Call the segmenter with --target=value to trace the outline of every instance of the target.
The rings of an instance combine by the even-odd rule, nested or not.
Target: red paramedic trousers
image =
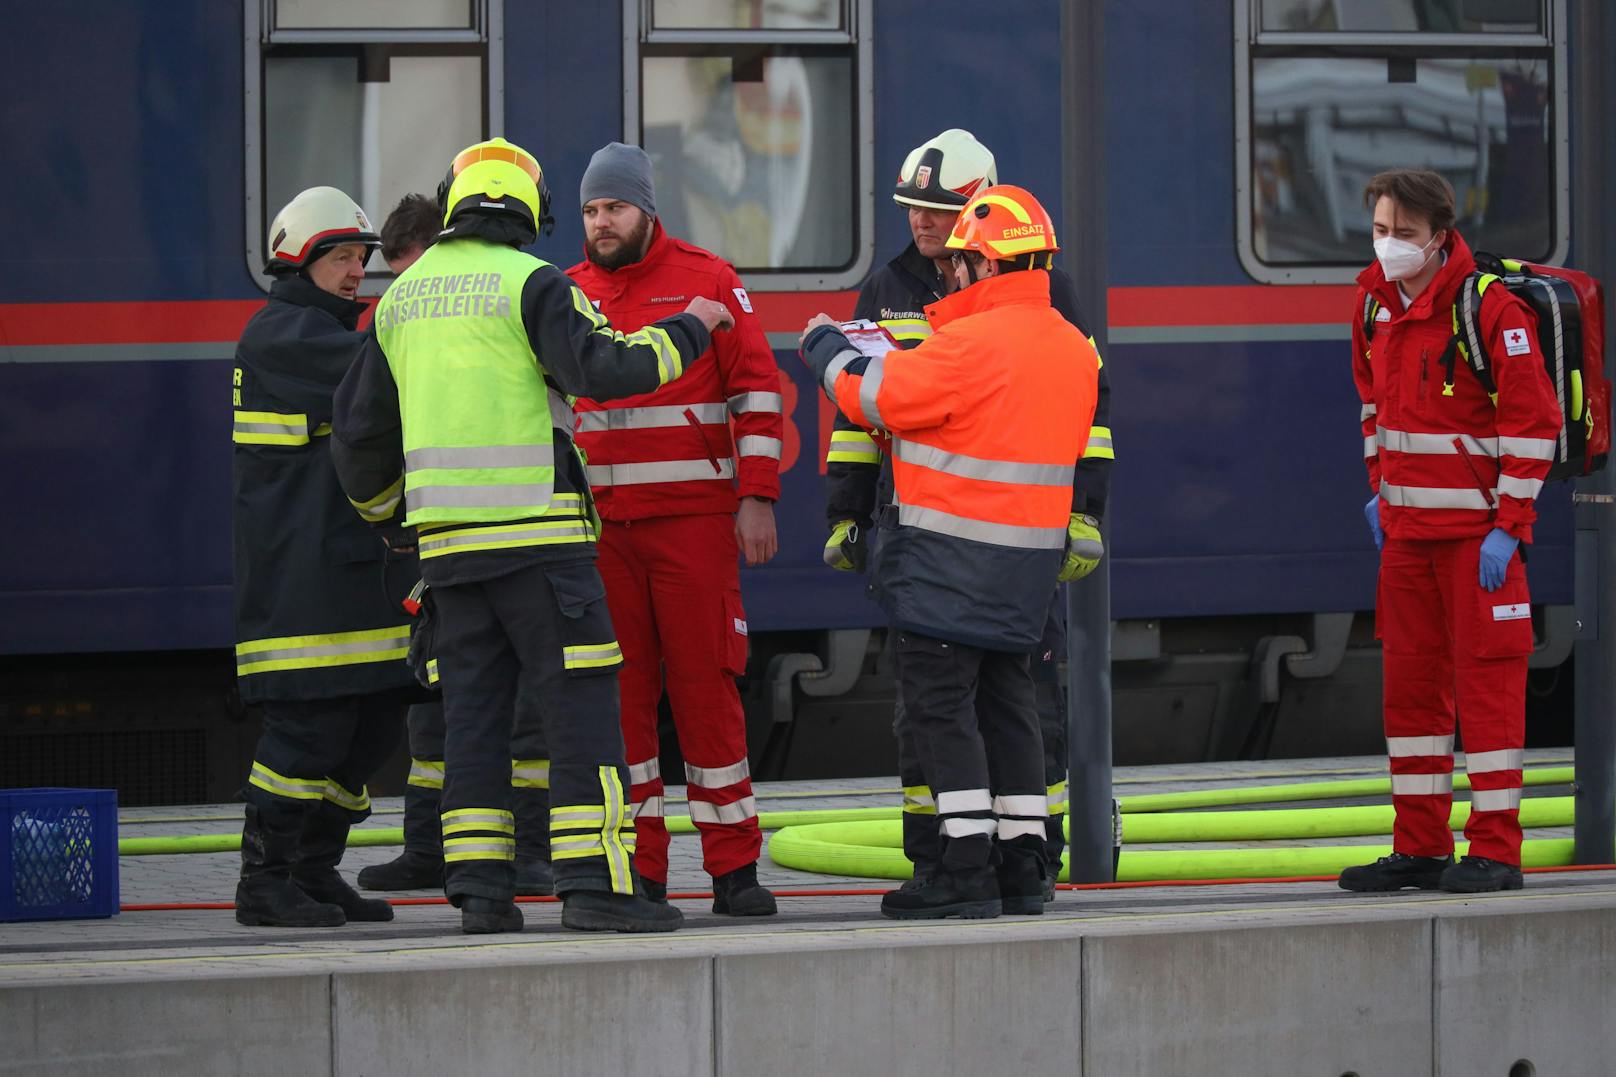
[[[690,814],[701,836],[705,870],[715,877],[758,860],[762,839],[751,787],[744,716],[734,678],[745,671],[747,652],[746,620],[741,601],[734,519],[727,513],[604,522],[599,547],[599,565],[624,663],[620,676],[622,722],[637,832],[636,866],[647,881],[666,882],[668,835],[663,816],[664,785],[659,765],[658,707],[665,681],[685,766]]]

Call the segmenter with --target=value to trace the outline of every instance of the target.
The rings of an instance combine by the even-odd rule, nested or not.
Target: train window
[[[1311,0],[1258,0],[1259,23],[1249,24],[1250,0],[1236,0],[1238,234],[1241,262],[1253,278],[1270,283],[1349,282],[1370,258],[1372,236],[1360,193],[1370,176],[1389,167],[1428,167],[1448,177],[1458,197],[1458,228],[1472,245],[1543,262],[1562,258],[1569,239],[1569,174],[1563,129],[1567,114],[1563,46],[1563,0],[1389,0],[1348,4]]]
[[[327,5],[298,0],[247,0],[249,24],[261,28],[247,43],[247,252],[250,272],[266,290],[269,278],[262,273],[265,232],[273,215],[299,191],[313,185],[332,185],[353,196],[377,227],[405,193],[433,193],[452,154],[503,125],[498,51],[487,48],[491,31],[497,39],[501,0],[414,0]],[[363,293],[377,295],[391,278],[380,258],[372,258]]]
[[[278,30],[299,29],[469,29],[475,26],[476,5],[469,0],[346,0],[338,5],[326,0],[273,0],[271,26]]]
[[[871,144],[872,92],[868,4],[852,0],[625,0],[625,140],[643,145],[652,158],[660,216],[669,231],[730,259],[757,288],[846,288],[861,280],[873,253]]]
[[[1541,33],[1543,28],[1542,0],[1261,0],[1262,31],[1358,31],[1388,33],[1427,32],[1498,33]]]
[[[697,29],[718,30],[742,28],[846,30],[847,5],[836,0],[821,2],[814,0],[765,0],[761,4],[746,0],[739,3],[734,0],[653,0],[650,12],[652,29]]]

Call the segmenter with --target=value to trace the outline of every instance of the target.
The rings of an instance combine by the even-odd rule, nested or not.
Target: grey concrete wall
[[[126,982],[16,987],[0,990],[0,1074],[59,1077],[204,1077],[254,1077],[261,1074],[314,1075],[331,1073],[331,976],[311,975],[172,981],[156,985]]]
[[[709,958],[587,962],[555,965],[507,964],[481,968],[456,967],[414,975],[380,972],[336,975],[331,979],[335,1074],[347,1077],[440,1077],[444,1075],[658,1075],[664,1077],[705,1077],[713,1072],[713,961]]]
[[[1528,1061],[1537,1075],[1616,1073],[1616,907],[1512,916],[1479,915],[1446,917],[1436,921],[1435,952],[1439,1077],[1507,1077],[1514,1062]]]
[[[1090,1077],[1262,1074],[1378,1077],[1506,1077],[1522,1058],[1540,1075],[1616,1073],[1616,908],[1552,899],[1414,901],[1396,906],[1277,909],[1079,921],[720,937],[689,936],[597,947],[522,944],[382,953],[304,976],[281,967],[195,963],[196,980],[22,983],[0,989],[0,1075],[273,1075],[367,1077],[422,1074],[695,1075],[992,1075]],[[183,975],[165,961],[153,976]]]
[[[717,1073],[724,1075],[857,1074],[990,1075],[1076,1073],[1080,1032],[1079,986],[1082,939],[1052,941],[924,945],[895,948],[725,956],[717,960],[719,1012],[722,1022]]]
[[[1420,1077],[1432,1074],[1432,1027],[1431,921],[1425,918],[1347,923],[1316,922],[1092,937],[1084,939],[1084,1073],[1109,1077],[1204,1077],[1209,1074],[1315,1074],[1334,1077],[1347,1073]]]

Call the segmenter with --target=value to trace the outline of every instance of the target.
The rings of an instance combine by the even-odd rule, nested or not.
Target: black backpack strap
[[[1465,278],[1453,310],[1453,337],[1444,356],[1447,371],[1444,395],[1451,395],[1452,383],[1452,372],[1456,359],[1455,353],[1462,354],[1489,396],[1496,405],[1497,390],[1479,318],[1482,297],[1487,287],[1499,280],[1498,275],[1490,272],[1476,271]]]
[[[1366,345],[1372,341],[1375,329],[1375,321],[1380,309],[1380,304],[1366,291],[1362,315],[1362,331]]]

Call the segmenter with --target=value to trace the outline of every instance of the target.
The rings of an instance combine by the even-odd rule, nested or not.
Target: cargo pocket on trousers
[[[731,589],[724,593],[720,633],[721,638],[718,653],[722,656],[724,672],[735,677],[743,676],[746,671],[749,641],[747,621],[739,589]]]
[[[1529,592],[1524,569],[1517,557],[1510,563],[1504,584],[1497,591],[1488,592],[1475,580],[1471,579],[1472,599],[1476,607],[1472,620],[1473,639],[1471,653],[1480,658],[1492,659],[1528,657],[1534,650],[1534,639]]]
[[[553,591],[561,617],[558,625],[563,651],[563,663],[566,674],[573,677],[591,676],[614,672],[622,663],[622,656],[610,618],[604,583],[594,565],[589,564],[546,567],[544,571]]]

